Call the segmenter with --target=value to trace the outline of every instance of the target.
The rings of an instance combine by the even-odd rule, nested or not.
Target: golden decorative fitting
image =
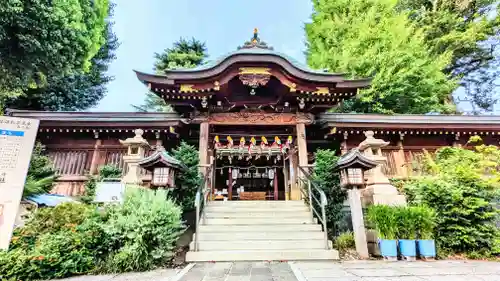
[[[220,89],[220,82],[219,81],[215,81],[214,84],[214,90],[219,91]]]
[[[329,94],[329,90],[328,87],[316,87],[317,89],[318,90],[313,93],[316,94],[320,94],[322,95]]]
[[[288,88],[289,86],[290,92],[295,92],[297,91],[296,86],[296,84],[295,83],[287,82],[285,84]]]
[[[271,75],[270,70],[270,68],[254,67],[243,67],[238,70],[240,70],[239,74],[242,75],[247,74],[251,74],[255,75],[256,74],[267,75]]]
[[[195,91],[194,86],[195,85],[189,84],[181,84],[180,87],[180,92],[191,92]]]

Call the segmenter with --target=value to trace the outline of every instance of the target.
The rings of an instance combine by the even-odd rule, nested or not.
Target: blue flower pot
[[[384,257],[392,258],[397,257],[397,240],[391,240],[383,239],[379,239],[379,246],[381,254]]]
[[[413,258],[411,257],[416,257],[416,241],[414,240],[400,239],[398,245],[399,243],[399,250],[402,257],[403,255],[403,258],[409,258],[407,257]]]
[[[436,253],[435,242],[434,240],[417,240],[418,249],[420,257],[425,258],[434,258],[436,257]]]

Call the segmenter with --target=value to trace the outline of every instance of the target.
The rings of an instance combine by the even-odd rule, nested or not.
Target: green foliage
[[[123,205],[108,205],[99,211],[95,206],[78,203],[65,203],[52,208],[38,209],[24,227],[15,230],[9,251],[0,251],[0,279],[29,280],[51,279],[91,273],[100,271],[117,272],[146,270],[165,264],[173,255],[173,247],[184,227],[181,221],[181,209],[168,199],[166,191],[155,191],[128,186]]]
[[[172,257],[175,243],[182,232],[184,228],[181,221],[182,210],[173,201],[168,199],[167,191],[163,190],[159,190],[155,192],[138,187],[128,187],[123,205],[118,205],[110,210],[109,219],[104,227],[106,234],[111,237],[111,247],[117,249],[107,260],[107,270],[115,272],[132,271],[140,271],[150,269],[157,265],[164,264]]]
[[[155,57],[156,61],[154,66],[156,72],[161,73],[166,70],[170,69],[185,68],[192,68],[202,64],[203,60],[208,56],[206,47],[204,43],[199,41],[194,38],[188,40],[181,38],[176,43],[175,41],[172,48],[167,48],[161,53],[155,53]]]
[[[47,77],[71,74],[80,71],[89,72],[91,65],[91,60],[97,53],[106,40],[103,35],[106,27],[106,19],[109,5],[107,0],[51,0],[34,1],[16,0],[5,0],[0,5],[0,45],[3,49],[0,53],[0,105],[5,104],[5,98],[18,95],[28,89],[43,87],[47,82]]]
[[[182,141],[180,145],[172,151],[172,156],[181,162],[186,167],[187,168],[180,173],[176,173],[176,187],[171,191],[170,196],[180,204],[185,212],[187,212],[194,209],[194,202],[196,193],[198,188],[202,183],[203,180],[199,171],[199,155],[198,151],[194,146],[190,145],[183,141]]]
[[[439,54],[432,53],[425,40],[425,34],[410,21],[408,11],[396,11],[397,0],[338,0],[334,1],[322,0],[315,0],[311,23],[306,24],[306,32],[308,40],[308,64],[315,68],[323,68],[335,72],[346,72],[353,77],[373,77],[372,88],[360,92],[360,98],[344,103],[344,111],[370,112],[390,114],[395,113],[410,113],[449,112],[454,109],[449,104],[451,92],[457,87],[457,83],[441,71],[451,62],[451,53],[446,51]]]
[[[201,65],[208,56],[205,44],[193,38],[191,40],[187,40],[181,37],[178,41],[174,42],[172,48],[167,48],[161,53],[155,53],[155,63],[154,68],[156,73],[161,74],[167,69],[192,68]],[[147,92],[145,99],[144,104],[139,106],[133,105],[136,110],[142,112],[171,112],[172,108],[166,104],[164,100],[151,92]]]
[[[494,146],[476,145],[473,150],[468,149],[447,147],[439,149],[434,156],[426,152],[425,175],[413,179],[405,185],[405,191],[410,202],[416,204],[424,204],[432,208],[436,212],[437,223],[434,235],[440,249],[457,253],[484,252],[495,251],[499,247],[498,243],[500,234],[495,222],[498,217],[498,210],[496,205],[499,200],[500,174],[500,150]]]
[[[355,244],[354,233],[349,231],[350,232],[346,232],[342,233],[335,239],[334,244],[334,248],[340,251],[341,252],[345,252],[348,250],[353,249],[355,248]]]
[[[434,230],[435,224],[435,215],[434,211],[430,208],[426,206],[401,206],[397,207],[394,207],[394,211],[397,221],[397,233],[396,237],[399,239],[431,239]]]
[[[93,202],[95,195],[97,183],[104,179],[113,178],[120,178],[122,174],[121,169],[113,165],[104,165],[99,170],[99,174],[96,176],[91,175],[85,183],[84,185],[85,193],[80,197],[80,201],[88,204]]]
[[[497,54],[499,23],[498,2],[493,0],[469,0],[465,1],[445,0],[441,1],[421,0],[401,0],[398,6],[398,10],[405,11],[410,11],[410,19],[423,30],[424,38],[432,53],[439,54],[451,52],[451,63],[443,70],[447,74],[459,78],[473,104],[483,110],[490,110],[495,100],[492,96],[495,91],[495,87],[491,85],[493,81],[499,75]]]
[[[416,229],[417,233],[417,238],[424,240],[433,239],[434,232],[436,225],[436,212],[431,208],[427,206],[410,206],[410,210],[411,208],[415,217],[415,224],[414,228]]]
[[[398,216],[397,207],[390,206],[384,205],[370,205],[367,210],[366,217],[369,223],[374,227],[378,234],[379,238],[384,239],[388,239],[392,240],[397,238],[399,225],[398,220]]]
[[[32,154],[25,184],[23,192],[23,198],[26,198],[30,196],[47,193],[52,189],[54,183],[57,178],[55,174],[56,172],[53,168],[52,162],[49,157],[44,154],[45,147],[41,143],[37,142],[34,147]]]
[[[97,53],[91,60],[91,65],[89,71],[78,70],[70,74],[47,76],[45,85],[34,88],[29,88],[25,90],[23,95],[7,100],[7,108],[37,110],[66,111],[84,110],[90,108],[96,105],[104,96],[106,92],[106,84],[112,80],[107,71],[110,63],[115,59],[115,52],[119,45],[118,40],[112,30],[113,23],[110,19],[112,16],[113,5],[110,5],[109,10],[106,29],[104,31],[105,42],[101,47]]]
[[[328,201],[326,208],[327,224],[329,228],[329,236],[335,236],[348,229],[344,224],[343,226],[344,216],[342,212],[343,205],[347,195],[345,191],[340,188],[340,184],[339,173],[334,171],[334,168],[338,160],[335,151],[327,149],[322,151],[321,149],[316,151],[315,156],[315,165],[313,178],[316,185],[324,191]],[[319,194],[315,195],[319,198]]]

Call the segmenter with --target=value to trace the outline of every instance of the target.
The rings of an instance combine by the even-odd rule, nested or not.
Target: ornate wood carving
[[[260,86],[265,86],[269,81],[271,76],[270,69],[268,68],[260,68],[254,67],[256,68],[240,68],[239,77],[243,84],[248,86],[252,88],[256,88]]]
[[[212,114],[208,117],[208,121],[210,124],[225,125],[292,125],[297,124],[297,115],[292,113],[275,113],[253,112],[246,112],[242,112],[228,113],[218,113]]]

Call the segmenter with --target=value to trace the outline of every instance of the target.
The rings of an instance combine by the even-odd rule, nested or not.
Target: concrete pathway
[[[373,261],[349,261],[345,262],[291,262],[287,263],[273,262],[226,262],[190,264],[184,269],[162,269],[146,272],[91,276],[81,276],[60,280],[69,281],[500,281],[500,262],[464,261],[406,262],[401,261],[395,262]]]
[[[295,262],[291,263],[291,267],[297,277],[298,281],[407,281],[422,281],[426,280],[437,281],[500,281],[500,262],[470,261],[463,261],[405,262],[401,261],[395,262],[373,261],[350,261],[341,263],[327,262]]]
[[[288,263],[272,262],[218,262],[216,263],[198,263],[185,275],[179,281],[297,281],[297,280]]]
[[[63,279],[59,279],[56,281],[174,281],[178,273],[180,273],[182,269],[158,269],[153,271],[141,272],[137,272],[117,274],[101,275],[87,275],[68,278]]]

